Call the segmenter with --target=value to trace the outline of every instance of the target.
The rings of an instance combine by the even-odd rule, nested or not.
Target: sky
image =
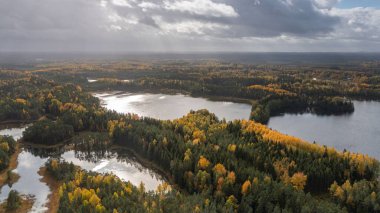
[[[344,8],[363,7],[369,7],[380,8],[380,1],[378,0],[346,0],[342,1],[339,1],[337,5],[337,7]]]
[[[163,52],[380,52],[380,0],[0,0],[0,52]]]

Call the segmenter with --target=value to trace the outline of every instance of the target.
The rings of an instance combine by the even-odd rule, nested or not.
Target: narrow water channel
[[[41,182],[41,177],[38,173],[39,169],[43,166],[49,157],[59,157],[69,162],[72,162],[84,169],[101,173],[112,173],[123,180],[128,181],[135,185],[139,185],[141,182],[144,183],[146,190],[155,190],[164,180],[161,176],[152,170],[141,165],[130,153],[123,151],[114,152],[109,151],[101,152],[85,152],[70,150],[65,150],[63,147],[50,149],[37,148],[32,146],[22,147],[22,149],[18,157],[18,166],[12,171],[20,176],[17,182],[11,186],[5,185],[1,188],[0,195],[0,202],[3,202],[7,197],[10,190],[17,190],[20,194],[32,196],[35,201],[31,212],[43,212],[47,210],[46,204],[50,193],[50,189],[45,183]],[[12,136],[16,139],[20,139],[26,127],[18,127],[16,128],[9,128],[0,130],[0,135],[8,135]]]

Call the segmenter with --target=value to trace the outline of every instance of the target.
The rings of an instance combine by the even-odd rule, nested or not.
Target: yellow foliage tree
[[[238,202],[236,198],[232,195],[230,195],[227,200],[225,204],[225,206],[229,209],[236,209],[238,206],[237,202]]]
[[[198,167],[201,169],[207,169],[209,166],[210,165],[210,161],[206,158],[204,156],[200,156],[200,158],[198,162]]]
[[[342,185],[342,189],[348,192],[349,194],[351,192],[352,188],[352,186],[349,180],[346,180],[344,184]]]
[[[236,176],[234,172],[232,170],[230,173],[229,171],[227,178],[227,182],[231,184],[234,184],[236,180]]]
[[[303,150],[309,152],[313,152],[323,154],[325,153],[326,149],[329,156],[334,156],[349,160],[350,164],[354,167],[357,168],[360,174],[363,175],[366,167],[372,168],[377,167],[378,163],[374,158],[369,157],[366,155],[347,152],[337,152],[334,148],[328,147],[327,148],[316,144],[310,143],[299,138],[287,135],[281,133],[271,129],[264,125],[253,121],[242,120],[241,123],[243,133],[252,133],[262,136],[263,141],[270,143],[279,143],[285,145],[290,148],[295,149]]]
[[[188,148],[185,153],[184,156],[184,161],[190,161],[192,156],[192,153],[190,149]]]
[[[0,144],[0,149],[5,152],[7,153],[9,151],[9,147],[8,143],[4,142]]]
[[[248,180],[246,180],[243,184],[241,188],[241,192],[243,195],[247,195],[251,188],[251,182]]]
[[[51,160],[51,163],[50,163],[53,170],[57,170],[58,166],[58,161],[55,159]]]
[[[223,164],[219,163],[215,165],[213,169],[215,173],[219,176],[221,176],[219,175],[225,176],[227,172]]]
[[[103,204],[97,204],[95,210],[96,208],[96,212],[101,213],[106,212],[106,210],[104,206],[101,205]]]
[[[96,206],[100,203],[101,199],[95,194],[93,194],[89,200],[89,201],[92,206]]]
[[[233,153],[236,151],[236,145],[234,144],[229,144],[227,148],[228,150],[229,151]]]
[[[345,201],[345,193],[343,189],[339,186],[338,186],[335,191],[333,195],[339,199],[339,200],[344,201]]]
[[[289,172],[290,169],[295,168],[296,165],[294,161],[289,162],[288,158],[283,158],[281,161],[277,161],[273,163],[273,164],[277,177],[286,184],[289,184],[290,181]]]
[[[196,129],[193,133],[193,144],[195,145],[200,143],[204,143],[206,140],[205,132],[202,130],[197,129],[197,131]]]
[[[16,103],[23,104],[21,105],[26,105],[27,103],[27,101],[26,100],[21,98],[17,98],[16,101]]]
[[[217,190],[220,191],[221,191],[223,186],[224,180],[224,178],[223,177],[219,177],[217,183]]]
[[[301,172],[298,172],[294,174],[293,175],[290,179],[290,182],[293,186],[295,188],[298,190],[303,190],[305,185],[306,185],[307,180],[307,176],[305,175]]]

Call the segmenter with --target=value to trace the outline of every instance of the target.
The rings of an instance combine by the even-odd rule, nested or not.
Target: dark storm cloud
[[[368,46],[370,42],[379,42],[378,31],[379,21],[378,10],[362,8],[356,9],[337,9],[332,7],[340,0],[37,0],[0,0],[0,51],[15,50],[45,51],[52,50],[86,50],[91,51],[114,50],[155,50],[159,51],[172,50],[207,50],[235,48],[242,44],[252,48],[269,44],[283,48],[291,45],[297,49],[305,47],[310,48],[314,43],[319,45],[324,42],[325,46],[336,43],[342,46],[346,40],[353,40],[363,42],[363,46]]]
[[[245,0],[241,0],[237,1],[231,1],[239,14],[239,18],[237,20],[233,20],[234,31],[233,35],[240,36],[254,36],[265,37],[278,36],[284,34],[290,34],[309,37],[330,32],[334,29],[335,25],[339,23],[339,19],[338,17],[323,13],[317,9],[311,1],[303,0],[263,0],[259,1]]]
[[[225,37],[272,37],[284,34],[290,34],[302,36],[315,36],[333,31],[335,25],[339,23],[339,17],[324,13],[318,9],[313,1],[305,0],[213,0],[174,0],[154,1],[150,2],[137,0],[128,2],[128,6],[114,5],[111,0],[109,5],[114,8],[120,16],[133,15],[140,18],[141,22],[153,26],[159,27],[159,23],[155,22],[152,17],[159,16],[163,22],[174,24],[184,22],[190,20],[194,20],[206,23],[213,23],[226,26],[231,30],[214,31],[214,35]],[[138,6],[144,4],[151,5],[151,8],[142,8]]]

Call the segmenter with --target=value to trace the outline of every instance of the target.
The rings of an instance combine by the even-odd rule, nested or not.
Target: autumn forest
[[[271,117],[287,113],[309,113],[314,115],[335,116],[350,114],[356,110],[352,100],[380,101],[380,83],[379,62],[371,61],[350,64],[328,65],[251,64],[223,62],[215,60],[149,60],[82,60],[31,64],[20,66],[5,66],[0,69],[0,123],[3,128],[11,125],[24,125],[25,129],[18,140],[8,135],[0,136],[0,187],[17,183],[14,164],[21,149],[69,149],[80,150],[88,154],[101,155],[110,150],[127,150],[143,165],[151,168],[165,178],[155,191],[147,190],[143,183],[137,185],[121,178],[116,174],[87,170],[76,164],[62,159],[56,153],[46,155],[48,159],[37,173],[49,180],[50,194],[48,212],[176,212],[180,209],[184,212],[369,212],[380,212],[379,160],[365,154],[342,150],[282,133],[268,127],[267,123]],[[93,94],[100,91],[105,92],[116,91],[142,93],[182,94],[192,97],[200,97],[219,101],[248,104],[252,107],[246,119],[227,120],[216,116],[211,109],[192,110],[181,117],[171,120],[162,120],[131,113],[121,113],[107,109]],[[34,201],[16,190],[11,190],[1,208],[14,211],[32,206]],[[158,108],[154,110],[172,110]]]

